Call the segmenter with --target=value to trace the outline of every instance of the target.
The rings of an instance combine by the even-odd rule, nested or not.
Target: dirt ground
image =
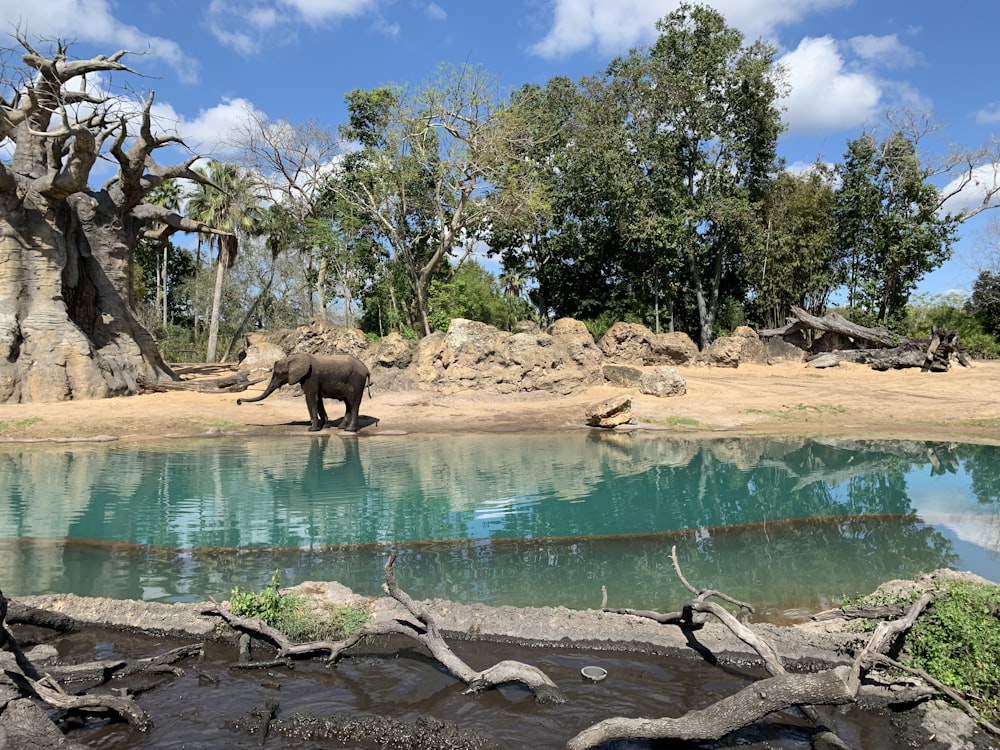
[[[773,434],[867,438],[912,438],[1000,444],[1000,361],[979,361],[970,368],[956,366],[946,373],[924,373],[914,368],[884,372],[853,364],[818,370],[799,363],[741,366],[737,368],[679,367],[688,387],[686,395],[662,398],[613,385],[595,386],[567,396],[539,392],[511,394],[469,391],[449,395],[425,391],[384,391],[376,380],[361,409],[364,436],[385,433],[553,431],[585,428],[585,408],[622,392],[632,396],[634,424],[615,429],[652,429],[683,433]],[[259,383],[242,393],[172,390],[114,399],[0,405],[0,441],[130,439],[307,431],[309,420],[303,399],[277,394],[260,403],[236,405],[240,395],[257,395],[265,384]],[[185,383],[202,385],[234,373],[234,367],[179,365],[174,368]],[[337,401],[327,406],[332,420],[340,416],[341,405]]]

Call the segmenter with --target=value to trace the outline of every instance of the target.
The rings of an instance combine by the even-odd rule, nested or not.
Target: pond
[[[283,587],[307,580],[337,580],[363,594],[380,594],[383,561],[394,550],[398,583],[414,597],[522,606],[600,607],[602,586],[607,586],[609,606],[669,609],[684,596],[668,558],[675,544],[686,575],[695,586],[720,589],[756,605],[764,618],[781,621],[872,590],[880,583],[946,566],[1000,579],[1000,448],[918,441],[881,442],[758,438],[685,439],[641,430],[627,433],[592,431],[555,435],[313,435],[128,444],[7,445],[0,447],[0,588],[8,597],[60,592],[169,602],[227,598],[234,585],[260,590],[276,572]]]

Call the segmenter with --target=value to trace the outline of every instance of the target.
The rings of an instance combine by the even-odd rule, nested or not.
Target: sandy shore
[[[924,373],[914,369],[880,372],[858,364],[818,370],[799,363],[742,366],[738,368],[680,367],[687,384],[686,395],[664,398],[639,394],[638,390],[605,385],[564,396],[545,393],[496,394],[478,390],[449,395],[424,391],[383,391],[376,382],[362,405],[363,436],[381,433],[555,431],[585,428],[585,408],[615,394],[627,393],[633,397],[634,429],[652,429],[681,434],[760,434],[921,439],[1000,444],[1000,361],[982,361],[970,368],[956,367],[945,373]],[[236,405],[239,394],[173,390],[123,398],[47,403],[0,405],[0,441],[107,439],[132,440],[187,436],[306,432],[308,424],[304,400],[278,394],[259,404]],[[227,368],[177,367],[184,379],[203,382],[233,373]],[[340,405],[334,402],[327,411],[340,416]],[[259,383],[246,393],[255,395],[264,385]]]

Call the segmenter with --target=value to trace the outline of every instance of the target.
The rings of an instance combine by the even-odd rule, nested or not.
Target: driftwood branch
[[[921,613],[933,602],[935,595],[927,592],[898,619],[880,623],[864,648],[856,657],[851,667],[839,667],[807,675],[792,674],[787,671],[771,645],[721,606],[706,599],[718,593],[705,590],[696,590],[682,575],[674,547],[670,553],[675,569],[683,585],[696,596],[684,605],[682,612],[651,617],[659,622],[690,623],[689,611],[713,615],[736,636],[757,652],[772,676],[756,682],[704,709],[692,710],[679,717],[649,719],[611,718],[589,727],[572,738],[566,746],[571,750],[584,750],[618,739],[674,739],[686,741],[711,741],[758,721],[772,712],[798,706],[817,726],[826,726],[816,707],[855,702],[865,674],[875,664],[895,663],[883,653],[893,645],[898,637],[908,631]],[[844,747],[843,743],[827,729],[821,729],[829,746]],[[987,730],[996,733],[996,729],[973,711],[972,716]],[[606,610],[646,617],[650,614],[640,610]],[[958,705],[968,706],[963,699]],[[944,693],[954,698],[952,691]]]
[[[383,586],[384,591],[407,611],[403,616],[381,618],[371,622],[343,640],[296,643],[279,631],[256,618],[241,618],[217,605],[204,613],[223,618],[233,628],[265,640],[277,648],[277,660],[326,652],[328,661],[332,662],[369,635],[399,635],[411,638],[427,648],[433,658],[468,686],[467,692],[472,693],[512,683],[520,683],[529,688],[539,703],[564,703],[566,698],[552,680],[536,667],[516,661],[506,660],[480,671],[472,668],[453,652],[445,641],[431,612],[417,603],[397,585],[394,574],[395,553],[389,557],[384,567],[385,582]]]
[[[818,331],[840,334],[854,341],[887,345],[894,345],[897,341],[897,337],[883,329],[875,329],[859,325],[851,322],[839,315],[832,313],[821,318],[813,315],[798,307],[793,306],[787,323],[783,327],[757,331],[758,335],[762,337],[783,336],[803,331]]]
[[[147,714],[130,697],[99,694],[70,694],[50,675],[42,675],[26,656],[7,625],[8,601],[0,591],[0,648],[6,648],[14,654],[16,667],[4,668],[3,673],[24,697],[36,698],[55,709],[105,715],[114,714],[124,719],[132,726],[142,732],[153,726]]]
[[[842,704],[853,702],[854,697],[846,688],[847,666],[812,674],[784,674],[758,681],[738,692],[722,699],[704,709],[690,711],[680,717],[669,717],[654,719],[632,719],[621,717],[604,720],[584,730],[571,739],[567,745],[570,750],[582,750],[598,746],[614,739],[674,739],[688,741],[711,741],[737,730],[771,713],[803,703],[819,703]]]

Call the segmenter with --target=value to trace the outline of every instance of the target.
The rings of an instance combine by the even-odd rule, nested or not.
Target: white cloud
[[[547,58],[556,58],[593,48],[603,55],[622,53],[634,46],[652,41],[656,35],[655,22],[680,7],[680,0],[621,0],[614,3],[603,0],[551,0],[553,22],[549,31],[533,48],[534,53]],[[799,0],[793,3],[770,0],[717,0],[711,5],[722,14],[730,25],[741,30],[749,40],[772,37],[779,26],[796,22],[817,11],[851,4],[854,0]]]
[[[447,12],[436,2],[429,2],[425,8],[426,15],[432,19],[442,21],[447,19]]]
[[[356,17],[361,15],[374,8],[375,4],[374,0],[279,0],[280,5],[292,8],[299,13],[306,22],[313,23]]]
[[[257,54],[265,44],[271,47],[292,42],[296,37],[296,30],[299,25],[320,26],[372,14],[374,27],[381,33],[393,37],[399,34],[399,25],[384,22],[378,16],[378,0],[212,0],[207,10],[208,26],[219,43],[246,57]]]
[[[851,49],[858,57],[867,62],[881,65],[888,68],[903,68],[912,66],[919,61],[919,55],[913,50],[900,42],[895,35],[876,36],[872,35],[854,36],[847,42]]]
[[[1000,102],[992,102],[987,105],[976,112],[975,117],[976,124],[987,125],[991,125],[1000,122]]]
[[[156,104],[152,110],[160,132],[179,135],[192,152],[202,155],[221,158],[233,149],[229,142],[240,125],[245,122],[249,112],[257,111],[252,103],[242,98],[224,100],[216,106],[200,111],[194,119],[186,120],[181,116],[168,104]]]
[[[835,41],[829,37],[803,39],[797,48],[780,58],[779,63],[787,70],[790,93],[782,102],[786,106],[785,119],[790,133],[803,132],[833,132],[859,126],[878,113],[883,103],[883,89],[875,77],[868,73],[849,70]]]
[[[39,38],[72,40],[111,47],[103,53],[110,54],[124,48],[134,52],[148,54],[162,59],[174,69],[182,80],[189,83],[198,81],[197,63],[191,58],[173,41],[147,33],[133,26],[120,23],[114,17],[108,0],[48,0],[30,3],[23,0],[0,0],[0,17],[6,21],[10,32],[17,31],[32,41]],[[122,61],[128,65],[128,57]]]
[[[956,214],[973,209],[982,205],[989,192],[996,191],[1000,183],[1000,164],[992,163],[985,163],[974,169],[967,184],[963,184],[966,178],[962,175],[956,178],[942,189],[941,194],[948,195],[953,193],[941,207],[941,214]]]

